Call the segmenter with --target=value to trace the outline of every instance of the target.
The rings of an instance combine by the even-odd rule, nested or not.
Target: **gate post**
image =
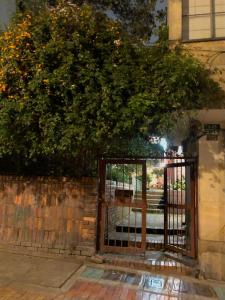
[[[104,205],[105,191],[104,192],[105,186],[105,171],[106,165],[104,160],[100,158],[99,163],[99,188],[98,207],[98,217],[97,236],[97,250],[102,251],[103,249],[104,241],[105,221],[105,215],[104,211],[105,209]]]
[[[144,160],[142,166],[142,251],[145,252],[146,250],[146,220],[147,202],[146,191],[147,173],[146,164],[146,160]]]
[[[167,169],[165,166],[164,171],[164,247],[166,250],[168,243],[168,199],[167,182],[168,178],[167,177]]]
[[[197,229],[196,216],[197,212],[196,207],[196,169],[195,164],[192,164],[190,167],[190,177],[191,181],[190,185],[192,202],[191,203],[190,214],[191,212],[192,221],[190,230],[191,232],[191,247],[190,256],[194,258],[196,257],[196,245],[197,235],[196,233]]]

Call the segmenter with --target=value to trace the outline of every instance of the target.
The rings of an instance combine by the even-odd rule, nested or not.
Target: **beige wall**
[[[182,37],[184,40],[210,38],[213,36],[220,38],[225,36],[225,4],[222,0],[221,2],[215,1],[215,5],[214,9],[215,13],[213,21],[211,15],[211,0],[172,0],[168,0],[168,22],[170,29],[170,40],[180,40]],[[182,18],[182,13],[183,15],[183,21]]]
[[[204,65],[214,73],[212,76],[220,85],[224,92],[225,90],[225,38],[224,40],[210,41],[194,42],[190,43],[192,42],[183,43],[183,46],[186,51],[204,63]],[[225,97],[221,92],[220,98],[225,98]]]
[[[225,110],[204,110],[199,112],[197,117],[201,122],[203,124],[212,123],[220,124],[221,128],[219,135],[218,141],[208,141],[206,136],[201,137],[198,144],[199,150],[199,167],[198,190],[198,239],[199,248],[198,255],[201,269],[206,277],[221,280],[225,280],[225,144]]]
[[[225,280],[225,158],[224,137],[224,133],[223,129],[220,133],[218,141],[207,141],[205,136],[200,139],[199,144],[199,225],[199,256],[201,268],[207,277],[223,280]],[[213,123],[220,123],[221,127],[225,130],[225,110],[224,112],[224,121],[219,120],[219,118],[214,119]],[[210,116],[207,121],[207,115],[211,112],[206,112],[204,118],[204,123],[210,121]]]
[[[182,44],[185,50],[192,55],[196,57],[205,64],[207,68],[211,69],[214,73],[213,78],[220,83],[220,85],[225,92],[225,38],[224,40],[204,41],[183,42]],[[182,42],[182,0],[169,0],[168,5],[168,17],[169,35],[169,39],[171,43],[175,43]],[[225,95],[219,96],[225,99]]]

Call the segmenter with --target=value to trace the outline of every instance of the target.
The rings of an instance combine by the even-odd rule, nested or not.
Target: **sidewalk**
[[[0,252],[0,300],[104,300],[176,300],[180,299],[199,300],[204,300],[225,299],[225,284],[215,282],[192,279],[194,278],[152,274],[141,271],[132,271],[128,269],[103,264],[98,265],[85,261],[77,260],[70,258],[51,258],[35,257],[9,253],[5,252]]]

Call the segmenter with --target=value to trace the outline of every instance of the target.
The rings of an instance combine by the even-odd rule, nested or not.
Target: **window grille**
[[[221,38],[225,38],[225,0],[183,0],[183,39],[186,40],[210,39]]]

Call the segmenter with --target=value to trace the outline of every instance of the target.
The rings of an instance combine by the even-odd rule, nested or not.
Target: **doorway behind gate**
[[[99,164],[100,168],[99,211],[100,245],[101,252],[118,253],[142,253],[148,250],[171,250],[192,257],[196,257],[196,231],[197,227],[196,216],[197,209],[196,204],[196,160],[191,158],[167,157],[162,158],[140,159],[101,159]]]

